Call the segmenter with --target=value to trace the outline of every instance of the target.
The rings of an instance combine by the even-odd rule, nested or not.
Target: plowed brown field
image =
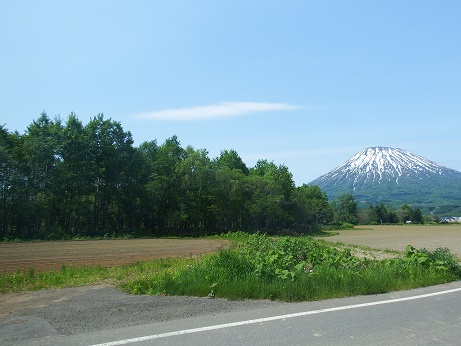
[[[43,271],[51,269],[59,269],[62,265],[73,266],[115,266],[122,265],[159,258],[188,257],[216,251],[228,244],[226,240],[192,239],[132,239],[128,240],[99,240],[77,241],[37,242],[11,243],[0,243],[0,273],[13,273],[18,270],[33,268],[37,271]]]
[[[431,250],[441,247],[449,248],[457,257],[461,258],[461,224],[454,224],[452,225],[389,225],[367,226],[358,226],[356,230],[340,231],[338,235],[326,238],[328,241],[341,242],[348,244],[367,246],[378,249],[386,250],[387,249],[401,251],[403,252],[405,248],[409,244],[417,248],[425,248]]]
[[[224,240],[194,239],[134,239],[132,240],[103,240],[46,242],[0,243],[0,273],[9,273],[30,268],[40,271],[52,269],[59,269],[62,265],[73,266],[113,266],[122,265],[159,258],[197,256],[202,254],[216,251],[226,246],[228,242]],[[383,250],[388,249],[403,251],[406,245],[410,244],[418,248],[426,248],[431,250],[441,247],[447,247],[457,256],[461,258],[461,225],[432,226],[403,225],[399,226],[374,226],[358,227],[359,229],[347,231],[340,231],[339,234],[325,239],[329,241],[366,246]]]

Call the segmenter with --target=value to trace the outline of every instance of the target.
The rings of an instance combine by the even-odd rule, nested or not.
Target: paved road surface
[[[461,341],[461,281],[450,284],[380,295],[328,300],[319,302],[293,303],[275,303],[269,302],[253,305],[249,301],[246,305],[241,302],[229,302],[241,305],[236,309],[223,309],[219,311],[200,314],[185,318],[178,317],[152,323],[148,321],[130,326],[121,325],[71,334],[63,335],[44,319],[32,316],[27,326],[42,329],[35,338],[31,333],[26,339],[17,338],[17,345],[120,345],[124,344],[135,345],[257,345],[459,345]],[[15,329],[10,320],[10,325],[3,324],[0,330],[0,344],[14,344],[4,336]],[[23,327],[16,329],[18,333],[25,332]]]

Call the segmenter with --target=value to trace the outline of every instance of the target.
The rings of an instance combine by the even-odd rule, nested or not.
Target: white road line
[[[93,346],[116,346],[162,338],[181,335],[228,328],[259,323],[279,320],[299,317],[323,313],[343,310],[354,309],[378,305],[395,303],[400,302],[437,296],[451,293],[461,291],[461,288],[457,288],[448,290],[426,294],[374,302],[337,307],[315,310],[289,314],[257,319],[236,322],[210,326],[177,331],[140,337],[92,345]]]

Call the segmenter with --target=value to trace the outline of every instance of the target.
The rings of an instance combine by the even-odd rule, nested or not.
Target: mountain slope
[[[335,199],[340,195],[346,193],[354,195],[356,202],[364,204],[372,204],[385,203],[397,207],[405,203],[428,210],[432,210],[445,205],[461,205],[461,172],[448,168],[402,149],[383,147],[372,147],[364,149],[330,172],[312,181],[309,185],[317,185],[326,192],[331,201]]]

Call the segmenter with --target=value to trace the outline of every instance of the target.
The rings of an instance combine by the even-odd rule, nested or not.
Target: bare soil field
[[[0,243],[0,273],[13,273],[18,270],[33,268],[37,271],[44,271],[52,269],[59,269],[62,265],[71,266],[101,266],[106,267],[123,265],[160,258],[165,258],[197,256],[202,254],[216,251],[226,246],[228,242],[224,240],[198,239],[131,239],[129,240],[97,240],[42,242]]]
[[[228,241],[209,239],[131,239],[129,240],[101,240],[7,243],[0,243],[0,273],[13,273],[18,270],[33,268],[38,272],[53,269],[59,269],[62,265],[71,266],[101,266],[106,267],[123,265],[160,258],[185,257],[196,256],[216,251],[228,245]],[[338,235],[326,238],[328,241],[365,246],[383,250],[389,249],[403,252],[406,245],[410,244],[418,248],[425,248],[433,250],[439,247],[447,247],[457,256],[461,259],[461,225],[452,225],[429,226],[421,225],[393,225],[361,226],[354,230],[340,231]]]
[[[339,234],[325,239],[329,241],[366,246],[373,248],[385,250],[394,250],[403,252],[405,248],[409,244],[417,248],[425,248],[429,250],[433,250],[440,247],[445,247],[450,249],[452,253],[461,258],[461,224],[454,224],[452,225],[388,225],[366,226],[358,226],[356,230],[339,231]]]

